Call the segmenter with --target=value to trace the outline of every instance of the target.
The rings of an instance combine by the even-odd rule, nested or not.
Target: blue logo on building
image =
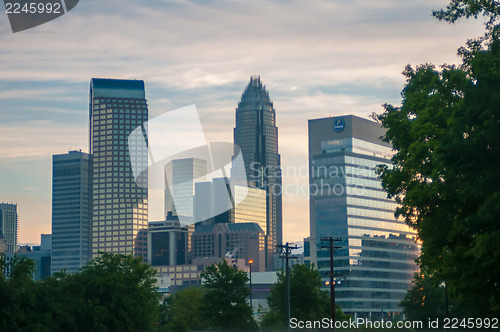
[[[333,126],[335,131],[338,132],[339,132],[343,131],[345,126],[345,122],[343,118],[338,119],[334,120],[334,126]]]

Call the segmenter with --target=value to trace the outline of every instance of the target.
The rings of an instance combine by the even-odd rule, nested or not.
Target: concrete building
[[[88,262],[90,255],[91,201],[90,191],[91,187],[91,155],[78,151],[71,151],[66,154],[53,155],[52,194],[52,272],[64,270],[69,273],[75,273]]]
[[[230,266],[248,272],[248,267],[244,259],[238,259],[226,257],[220,258],[214,257],[208,258],[199,258],[193,260],[192,264],[179,265],[173,266],[153,266],[156,270],[157,285],[160,293],[167,294],[175,294],[176,292],[189,287],[201,286],[202,284],[201,272],[204,272],[205,267],[213,264],[220,263],[224,260],[226,260]]]
[[[147,251],[148,189],[148,159],[147,132],[148,110],[145,94],[144,82],[140,80],[121,80],[92,78],[90,86],[90,151],[92,158],[92,257],[96,257],[101,252],[130,254],[141,257],[146,261]]]
[[[390,165],[393,153],[391,145],[381,141],[380,137],[385,133],[380,124],[350,115],[337,117],[309,120],[310,239],[306,240],[305,260],[317,264],[326,282],[330,266],[328,250],[320,249],[327,242],[321,242],[321,237],[339,237],[341,241],[334,244],[343,247],[335,251],[334,258],[335,277],[341,283],[336,286],[336,300],[345,312],[357,317],[376,317],[401,313],[400,301],[410,287],[413,275],[418,270],[414,260],[419,254],[415,231],[409,228],[402,219],[395,219],[394,214],[396,204],[394,200],[388,198],[375,171],[378,165]]]
[[[34,260],[35,264],[35,270],[33,276],[33,280],[40,280],[50,276],[51,274],[51,252],[50,250],[52,239],[50,234],[41,234],[41,246],[30,246],[26,245],[20,247],[18,252],[14,253],[7,253],[5,257],[7,265],[5,271],[5,275],[8,279],[10,277],[11,269],[11,264],[15,257],[26,257]]]

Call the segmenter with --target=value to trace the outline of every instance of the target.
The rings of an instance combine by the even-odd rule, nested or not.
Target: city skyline
[[[0,36],[3,48],[0,65],[3,76],[0,82],[0,139],[2,146],[0,168],[4,177],[0,193],[0,201],[18,202],[19,224],[19,243],[38,242],[40,233],[49,233],[51,220],[51,156],[79,148],[88,153],[88,80],[92,77],[135,78],[145,80],[152,116],[193,103],[197,105],[208,140],[231,141],[234,122],[234,107],[250,75],[260,74],[273,96],[280,133],[279,147],[283,169],[307,167],[307,119],[344,114],[356,114],[366,118],[373,112],[382,112],[380,105],[386,102],[399,104],[404,79],[400,74],[407,63],[457,63],[456,48],[470,38],[482,35],[482,22],[462,22],[452,26],[431,18],[431,10],[443,7],[446,2],[424,1],[389,1],[374,3],[360,1],[349,4],[332,4],[324,1],[283,3],[259,1],[251,6],[242,2],[212,1],[209,6],[189,1],[143,4],[87,1],[78,6],[62,18],[23,33],[11,34],[6,15],[0,16]],[[284,241],[298,241],[308,234],[308,202],[307,193],[283,196]],[[307,176],[284,175],[283,185],[291,184],[297,188],[307,183]],[[114,22],[105,34],[101,29]]]

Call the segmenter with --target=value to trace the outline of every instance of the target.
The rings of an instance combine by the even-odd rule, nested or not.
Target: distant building
[[[226,257],[236,259],[243,259],[247,262],[253,260],[253,268],[255,272],[264,271],[265,269],[264,232],[258,224],[254,223],[237,223],[233,224],[223,223],[215,223],[217,224],[204,225],[198,226],[192,236],[192,254],[193,260],[204,258],[222,258]]]
[[[248,268],[244,259],[238,259],[225,257],[221,258],[215,257],[203,258],[193,260],[192,264],[169,266],[153,266],[157,272],[156,276],[158,291],[165,294],[175,294],[176,292],[189,287],[194,287],[201,286],[202,284],[201,272],[204,272],[205,267],[213,264],[220,263],[225,259],[229,265],[240,270],[248,272]]]
[[[273,253],[277,244],[282,244],[282,193],[281,160],[278,150],[278,129],[276,123],[276,113],[272,102],[259,76],[251,77],[249,84],[245,89],[236,109],[234,136],[234,142],[241,150],[245,166],[247,178],[252,185],[266,190],[267,197],[266,204],[267,218],[265,232],[266,270],[273,270]]]
[[[304,253],[303,251],[304,264],[310,265],[311,263],[311,250],[310,241],[310,237],[306,237],[308,238],[304,238]]]
[[[90,182],[91,176],[91,155],[79,151],[71,151],[66,154],[53,155],[52,194],[52,272],[64,270],[69,273],[75,273],[88,262],[90,255],[91,203],[91,186]]]
[[[148,158],[147,133],[148,109],[145,97],[145,89],[143,80],[125,80],[92,78],[90,86],[90,152],[92,156],[92,250],[92,257],[98,256],[99,252],[130,254],[141,257],[146,261],[147,251],[148,193]]]
[[[265,311],[269,308],[267,300],[271,293],[271,288],[275,285],[278,280],[278,276],[276,271],[264,272],[254,272],[252,268],[252,274],[249,273],[249,280],[246,284],[249,286],[251,277],[252,283],[252,289],[251,291],[252,295],[253,311],[256,319],[260,321],[263,317],[257,315],[261,309]]]
[[[305,264],[304,255],[302,252],[298,253],[293,252],[292,250],[292,255],[289,260],[289,267],[293,267],[295,265]],[[286,264],[285,259],[278,254],[277,254],[273,256],[275,260],[275,265],[276,271],[285,270]]]
[[[17,248],[18,234],[18,223],[17,204],[12,203],[8,203],[2,202],[0,205],[0,231],[3,236],[5,243],[5,253],[12,253],[16,252]]]
[[[395,201],[387,198],[376,172],[377,165],[391,165],[392,149],[391,145],[379,139],[386,133],[380,124],[353,115],[328,118],[309,120],[310,221],[311,231],[307,252],[309,260],[319,268],[325,281],[329,278],[330,263],[328,250],[320,248],[328,243],[321,241],[321,237],[333,237],[342,239],[334,244],[342,247],[334,252],[334,265],[335,277],[339,283],[336,287],[336,301],[342,307],[343,311],[356,317],[382,317],[403,312],[399,304],[411,286],[412,278],[417,269],[415,259],[419,254],[415,231],[405,224],[404,220],[394,218]]]
[[[207,172],[207,165],[205,160],[194,158],[186,158],[182,159],[176,159],[171,161],[165,165],[165,216],[167,216],[170,211],[173,216],[181,216],[188,220],[193,218],[193,196],[195,192],[195,180],[199,181],[203,181]]]
[[[6,244],[4,236],[0,231],[0,254],[4,254],[6,251]]]
[[[153,266],[165,266],[190,264],[191,260],[190,254],[191,248],[191,236],[194,230],[194,225],[182,226],[179,223],[178,218],[169,214],[166,221],[161,221],[149,222],[148,239],[148,261]]]
[[[7,265],[5,271],[5,275],[8,279],[10,277],[11,269],[11,264],[15,257],[26,257],[34,260],[35,264],[35,270],[33,276],[33,280],[38,280],[43,279],[51,275],[51,250],[41,250],[44,249],[50,248],[51,237],[44,234],[42,234],[40,246],[21,246],[18,252],[14,253],[7,253],[5,258]]]
[[[41,241],[40,250],[43,251],[52,251],[52,243],[53,239],[52,238],[52,234],[41,234]]]

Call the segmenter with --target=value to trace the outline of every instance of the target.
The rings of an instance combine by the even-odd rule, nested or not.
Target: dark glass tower
[[[65,268],[68,273],[75,273],[89,261],[90,247],[90,189],[90,167],[91,159],[89,154],[78,151],[71,151],[67,154],[53,155],[52,215],[52,271],[57,272]]]
[[[95,79],[91,79],[90,94],[90,151],[92,155],[92,256],[95,257],[100,252],[132,254],[146,258],[147,254],[147,231],[148,203],[147,174],[148,161],[147,132],[148,110],[145,94],[144,81],[138,80]],[[136,180],[134,171],[143,172]]]
[[[244,161],[247,179],[252,186],[265,189],[267,194],[266,204],[267,208],[267,223],[265,231],[266,269],[273,270],[273,254],[276,245],[282,243],[282,192],[281,163],[278,151],[278,129],[276,125],[276,113],[269,95],[261,81],[259,76],[251,78],[236,109],[236,125],[234,129],[234,142],[241,150]]]

